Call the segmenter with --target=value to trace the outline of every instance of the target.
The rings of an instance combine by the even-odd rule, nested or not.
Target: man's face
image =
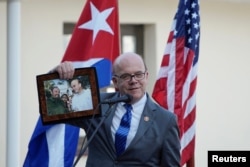
[[[52,93],[52,97],[55,98],[59,98],[60,92],[59,88],[54,88],[51,93]]]
[[[72,88],[74,93],[80,93],[80,92],[82,89],[81,85],[77,79],[76,79],[72,81],[71,82],[71,88]]]
[[[116,89],[122,94],[129,94],[133,96],[132,104],[140,100],[144,95],[145,94],[148,77],[148,73],[146,70],[144,65],[142,61],[138,59],[130,59],[127,61],[125,61],[120,64],[116,71],[116,77],[113,78],[113,82]],[[133,77],[130,76],[132,75]]]

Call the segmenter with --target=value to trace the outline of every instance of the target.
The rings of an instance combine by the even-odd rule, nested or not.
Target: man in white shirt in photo
[[[93,109],[93,106],[91,92],[90,88],[86,88],[83,82],[80,78],[81,77],[75,77],[77,78],[73,78],[70,82],[71,87],[74,95],[73,94],[72,101],[72,110],[75,111],[80,111],[89,110]]]

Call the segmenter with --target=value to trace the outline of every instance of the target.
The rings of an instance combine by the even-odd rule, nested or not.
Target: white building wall
[[[250,109],[249,105],[250,81],[250,67],[248,63],[250,60],[248,51],[250,46],[249,38],[250,34],[250,3],[238,3],[222,1],[209,1],[201,1],[201,31],[200,52],[197,93],[197,109],[196,158],[196,166],[203,167],[207,166],[207,150],[250,150],[250,135],[249,131],[250,123]],[[20,143],[20,166],[22,166],[27,150],[28,143],[32,134],[39,115],[36,82],[36,75],[45,73],[59,63],[64,53],[63,32],[62,26],[63,22],[68,21],[77,22],[85,2],[84,0],[21,0],[21,79],[21,118],[20,130],[21,134]],[[150,1],[146,0],[129,0],[123,1],[119,1],[121,23],[135,23],[146,24],[146,29],[145,58],[150,70],[150,81],[148,89],[151,94],[156,76],[161,62],[161,58],[177,6],[177,1],[167,0]],[[6,54],[6,2],[0,1],[0,74],[1,78],[0,87],[0,111],[1,115],[0,122],[0,166],[6,166],[6,97],[6,62],[7,58]]]

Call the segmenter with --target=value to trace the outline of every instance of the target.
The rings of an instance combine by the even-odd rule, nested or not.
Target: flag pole
[[[20,117],[19,118],[20,110],[20,0],[7,0],[7,141],[6,152],[7,165],[5,166],[9,167],[20,166],[20,159],[19,157],[20,153],[19,149],[20,135],[19,129],[20,127],[19,121]]]

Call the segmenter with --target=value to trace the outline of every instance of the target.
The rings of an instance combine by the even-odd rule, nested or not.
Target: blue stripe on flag
[[[111,85],[110,84],[110,80],[111,82],[112,76],[111,71],[112,65],[111,61],[107,59],[103,59],[99,61],[92,65],[92,66],[96,68],[96,70],[98,78],[99,87],[101,88],[107,86]]]

